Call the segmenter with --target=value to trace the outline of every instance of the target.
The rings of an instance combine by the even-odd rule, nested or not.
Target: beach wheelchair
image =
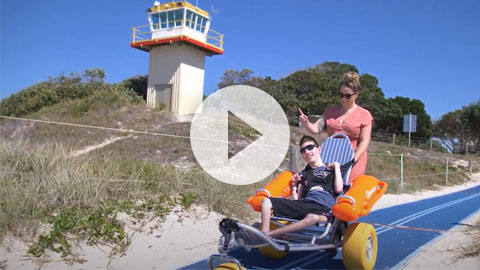
[[[249,251],[256,247],[265,258],[280,259],[290,252],[323,250],[335,256],[341,247],[342,253],[342,260],[345,267],[349,269],[373,269],[376,261],[377,249],[377,237],[373,225],[362,223],[351,223],[359,217],[367,215],[375,203],[385,192],[388,185],[372,176],[364,175],[356,177],[351,185],[346,185],[351,168],[354,152],[348,137],[343,134],[334,134],[322,143],[321,154],[322,161],[326,164],[333,162],[340,162],[342,169],[342,177],[344,181],[344,194],[337,195],[336,202],[332,209],[331,216],[327,222],[317,224],[299,231],[278,236],[270,237],[263,233],[257,227],[248,225],[232,219],[223,219],[218,226],[222,235],[219,242],[219,253],[209,257],[207,261],[211,269],[245,269],[240,261],[234,257],[229,255],[229,251],[235,247],[240,246]],[[255,195],[249,198],[248,202],[255,211],[261,211],[261,199],[268,197],[280,197],[287,198],[290,194],[290,183],[293,173],[286,171],[281,173],[263,188],[256,191]],[[287,218],[272,216],[270,228],[275,229],[298,221]],[[216,266],[212,265],[214,261],[220,261]]]

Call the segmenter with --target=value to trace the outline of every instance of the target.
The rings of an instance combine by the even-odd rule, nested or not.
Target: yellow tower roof
[[[151,8],[147,9],[147,12],[151,12],[153,13],[177,8],[186,7],[204,16],[209,17],[209,13],[191,4],[186,1],[171,1],[173,2],[162,3],[164,4],[155,5]]]

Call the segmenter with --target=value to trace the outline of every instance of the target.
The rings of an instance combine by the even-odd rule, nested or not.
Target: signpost
[[[417,115],[412,115],[411,113],[408,115],[404,115],[403,130],[403,132],[408,132],[408,147],[410,147],[411,138],[411,134],[412,132],[416,132],[417,120]]]

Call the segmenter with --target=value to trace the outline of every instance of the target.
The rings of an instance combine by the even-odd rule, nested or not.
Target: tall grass
[[[83,207],[92,207],[111,198],[114,193],[123,196],[128,195],[126,187],[134,188],[139,184],[135,182],[111,183],[100,179],[107,177],[107,170],[98,170],[95,163],[85,159],[74,159],[68,158],[64,147],[57,145],[48,146],[44,145],[31,146],[23,142],[16,142],[12,143],[1,143],[0,148],[0,177],[1,181],[0,192],[0,234],[12,230],[14,234],[25,235],[37,234],[38,222],[42,217],[42,213],[51,209],[59,209],[77,205]]]
[[[436,189],[441,186],[445,186],[464,183],[469,180],[466,170],[453,167],[449,163],[448,172],[448,179],[447,181],[445,155],[441,153],[442,157],[430,157],[424,154],[423,156],[417,155],[404,154],[403,159],[403,187],[400,178],[401,173],[400,158],[398,154],[391,155],[378,152],[369,155],[366,173],[374,176],[381,180],[385,178],[389,186],[387,193],[410,193],[421,190]],[[398,149],[399,152],[404,152],[404,149]]]
[[[57,213],[64,209],[74,207],[90,209],[113,202],[121,203],[126,200],[133,203],[151,200],[161,197],[168,197],[171,201],[188,206],[192,203],[202,204],[211,209],[230,216],[245,217],[251,212],[244,201],[258,185],[263,187],[264,183],[241,187],[225,184],[215,180],[198,168],[183,169],[172,166],[165,166],[142,160],[125,161],[109,158],[90,160],[88,156],[77,158],[68,158],[67,148],[61,145],[30,145],[25,142],[1,142],[0,150],[0,236],[10,233],[19,236],[32,236],[38,233],[39,224],[51,213]]]

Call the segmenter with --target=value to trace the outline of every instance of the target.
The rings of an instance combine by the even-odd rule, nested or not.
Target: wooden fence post
[[[403,153],[401,153],[400,158],[400,173],[401,189],[403,190],[404,185],[403,180],[404,180],[403,177]]]
[[[448,169],[449,159],[447,156],[446,163],[446,172],[445,183],[448,184]]]
[[[298,171],[298,165],[299,151],[298,146],[291,146],[289,149],[289,167],[291,171],[296,172]]]

